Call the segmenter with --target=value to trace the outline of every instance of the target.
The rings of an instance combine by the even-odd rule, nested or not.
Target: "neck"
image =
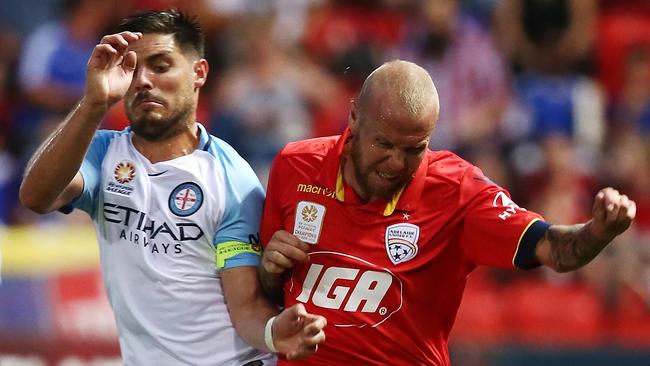
[[[377,199],[377,197],[371,197],[365,191],[359,183],[356,177],[354,169],[354,165],[349,155],[345,154],[342,160],[342,167],[341,169],[343,177],[343,181],[350,186],[364,204],[373,201]]]
[[[179,157],[191,154],[198,146],[200,138],[200,131],[196,123],[192,122],[182,129],[181,132],[164,140],[158,141],[149,141],[136,134],[133,134],[132,140],[136,149],[152,163],[170,160]]]

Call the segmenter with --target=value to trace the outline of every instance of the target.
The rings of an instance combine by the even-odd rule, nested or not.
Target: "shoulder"
[[[205,146],[205,151],[218,161],[222,162],[222,164],[240,166],[240,165],[247,166],[249,165],[245,160],[233,147],[223,140],[213,135],[209,135],[210,142]]]
[[[205,150],[211,157],[216,164],[221,167],[227,179],[244,180],[251,180],[259,184],[259,180],[248,162],[229,144],[216,136],[209,135],[210,140]]]
[[[289,143],[281,150],[276,158],[276,164],[280,161],[293,165],[295,164],[318,167],[335,146],[339,136],[330,136],[328,137],[322,137],[303,140]]]
[[[427,155],[428,163],[427,178],[431,178],[446,181],[450,183],[460,184],[466,174],[473,171],[478,171],[477,167],[453,153],[446,150],[440,151],[428,151]]]
[[[327,137],[321,137],[292,142],[287,144],[282,151],[282,154],[288,155],[301,154],[326,155],[338,140],[339,136],[329,136]]]
[[[432,199],[445,200],[448,202],[470,202],[484,193],[503,189],[483,174],[483,172],[478,167],[449,151],[439,151],[430,153],[426,182],[424,190],[429,194]]]
[[[128,128],[121,131],[109,130],[100,130],[96,131],[91,142],[90,150],[106,150],[111,143],[119,139],[127,141],[129,136],[129,130]]]

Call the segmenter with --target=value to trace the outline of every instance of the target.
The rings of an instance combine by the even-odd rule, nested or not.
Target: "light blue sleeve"
[[[225,182],[225,208],[223,218],[215,234],[214,244],[218,254],[237,247],[226,258],[221,260],[224,269],[241,266],[258,266],[260,262],[261,248],[259,241],[259,228],[265,194],[261,183],[248,163],[231,147],[226,143],[212,136],[211,146],[209,151],[219,159],[223,167]]]
[[[98,130],[95,134],[91,142],[87,153],[83,161],[79,171],[83,177],[84,185],[83,190],[79,196],[66,205],[59,209],[60,212],[69,213],[75,208],[80,209],[86,212],[95,220],[97,209],[97,201],[100,190],[101,166],[111,140],[121,132],[105,130]]]

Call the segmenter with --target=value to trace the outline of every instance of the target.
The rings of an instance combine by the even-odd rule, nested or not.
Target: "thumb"
[[[601,191],[597,193],[595,198],[592,210],[593,218],[596,222],[601,222],[605,221],[607,213],[607,209],[605,203],[605,192]]]
[[[296,321],[301,319],[305,317],[308,314],[303,304],[301,303],[296,303],[296,304],[290,307],[289,310],[292,317],[292,320]]]
[[[274,322],[274,330],[283,335],[292,334],[298,330],[303,327],[305,315],[307,314],[303,304],[298,303],[282,311],[278,317],[278,321]]]
[[[135,52],[133,51],[128,51],[124,57],[124,58],[122,62],[122,66],[125,72],[129,73],[133,73],[135,69],[137,62],[137,57]]]

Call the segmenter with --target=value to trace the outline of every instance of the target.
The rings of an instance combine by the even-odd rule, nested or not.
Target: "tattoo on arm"
[[[559,272],[566,272],[577,269],[588,263],[602,251],[610,241],[597,238],[590,232],[590,222],[585,224],[569,225],[553,225],[546,231],[544,239],[549,241],[551,248],[550,256],[555,269]]]

